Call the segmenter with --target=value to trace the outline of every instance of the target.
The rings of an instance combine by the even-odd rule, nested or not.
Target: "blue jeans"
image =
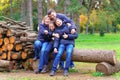
[[[40,57],[38,67],[39,70],[42,70],[43,69],[44,61],[45,50],[48,44],[48,42],[44,42],[42,45],[40,53]]]
[[[56,71],[57,69],[57,65],[59,64],[60,60],[61,57],[65,49],[66,49],[66,59],[65,70],[69,70],[69,68],[71,60],[71,56],[73,51],[73,47],[75,47],[71,44],[65,45],[64,44],[60,44],[59,49],[58,47],[58,52],[55,58],[53,63],[52,70]]]
[[[64,61],[60,61],[59,66],[62,68],[64,68]],[[68,67],[73,68],[74,66],[74,62],[72,60],[70,63],[70,66]]]
[[[49,42],[45,50],[44,61],[44,65],[48,65],[48,61],[50,52],[53,50],[53,42]]]
[[[34,43],[34,57],[37,58],[39,57],[40,50],[42,45],[42,42],[38,40],[37,39]]]

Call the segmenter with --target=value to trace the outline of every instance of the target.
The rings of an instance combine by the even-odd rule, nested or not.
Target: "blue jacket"
[[[77,32],[73,34],[71,34],[71,31],[72,27],[68,27],[67,25],[65,32],[68,36],[69,37],[65,39],[63,36],[63,34],[60,40],[60,44],[65,44],[65,45],[69,44],[73,44],[75,47],[75,40],[78,36]]]
[[[49,32],[49,27],[48,29],[47,25],[44,24],[40,24],[39,27],[38,35],[37,39],[41,41],[42,42],[48,42],[50,40],[48,36],[48,34],[47,36],[44,32],[44,30],[48,30]]]
[[[57,18],[61,19],[64,23],[70,23],[72,27],[72,28],[76,29],[76,27],[73,21],[71,19],[70,21],[70,17],[69,19],[66,15],[59,13],[57,13],[56,15],[56,19]]]
[[[60,41],[61,35],[63,35],[65,31],[66,27],[66,24],[63,23],[60,27],[56,27],[54,33],[58,33],[60,36],[60,38],[54,37],[54,46],[52,47],[57,48],[58,48]]]

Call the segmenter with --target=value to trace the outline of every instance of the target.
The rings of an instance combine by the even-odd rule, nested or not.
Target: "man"
[[[67,25],[72,27],[71,32],[73,35],[76,31],[76,27],[73,21],[71,19],[70,21],[70,17],[69,19],[65,14],[57,13],[56,12],[54,9],[49,9],[47,13],[48,17],[53,21],[55,21],[56,18],[58,18],[62,20],[66,25],[67,23]],[[60,65],[59,63],[60,66],[58,66],[62,69],[64,66],[64,61],[60,61]],[[73,61],[71,61],[70,66],[70,68],[74,69],[74,65]]]
[[[50,19],[54,21],[57,17],[58,18],[60,19],[69,26],[70,26],[74,29],[71,30],[71,33],[75,33],[76,32],[75,28],[76,30],[76,27],[73,21],[71,19],[70,21],[70,17],[69,19],[66,15],[60,13],[56,13],[55,10],[51,9],[49,9],[47,15],[48,13],[48,16]]]

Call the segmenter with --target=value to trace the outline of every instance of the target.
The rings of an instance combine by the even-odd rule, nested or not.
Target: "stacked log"
[[[21,24],[19,21],[19,23],[13,20],[12,19],[12,23],[11,21],[5,22],[0,22],[0,60],[14,61],[15,63],[15,65],[19,66],[27,61],[28,63],[28,61],[32,62],[33,61],[29,60],[26,59],[33,58],[34,54],[33,53],[33,45],[35,38],[36,40],[37,35],[35,31],[29,30],[29,28],[28,27],[24,25],[25,26],[20,26],[24,24]],[[20,65],[16,64],[18,63],[22,63]]]
[[[120,62],[118,60],[115,65],[112,65],[106,62],[102,62],[97,64],[96,66],[96,70],[97,72],[101,72],[105,75],[111,75],[120,71]]]

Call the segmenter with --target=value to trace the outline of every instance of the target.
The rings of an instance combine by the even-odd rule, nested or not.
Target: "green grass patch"
[[[104,76],[104,73],[100,72],[95,72],[91,74],[94,75],[92,76],[99,77]]]

